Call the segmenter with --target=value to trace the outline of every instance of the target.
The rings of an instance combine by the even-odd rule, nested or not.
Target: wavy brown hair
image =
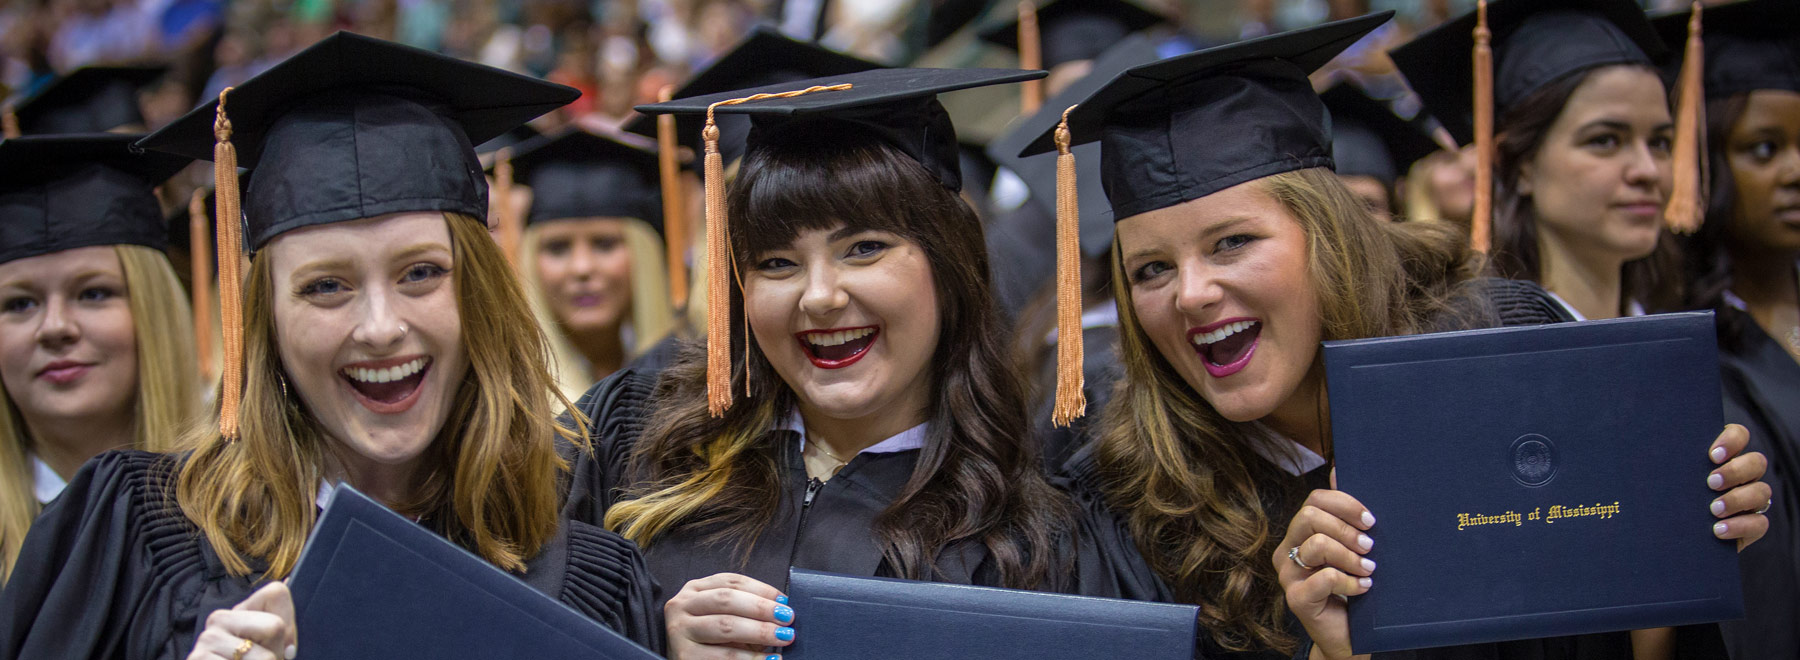
[[[909,480],[872,529],[889,566],[906,579],[933,579],[939,554],[954,543],[976,542],[988,549],[1005,586],[1033,589],[1055,578],[1052,545],[1067,533],[1069,503],[1041,474],[1036,447],[1027,436],[1026,403],[1020,378],[1008,358],[1004,332],[991,295],[987,257],[978,219],[967,205],[907,155],[862,131],[829,121],[794,122],[750,153],[728,196],[734,259],[745,268],[758,253],[790,244],[799,232],[848,224],[896,233],[920,245],[933,273],[940,313],[940,341],[932,361],[928,436]],[[769,432],[777,418],[795,405],[796,397],[749,337],[733,332],[733,391],[752,390],[719,419],[708,415],[704,358],[691,354],[665,374],[658,388],[655,411],[630,458],[635,486],[607,513],[606,524],[646,547],[676,527],[705,529],[713,541],[735,544],[745,554],[770,521],[783,489],[780,458],[789,448]],[[742,290],[733,285],[729,302],[733,328],[743,327]]]
[[[1120,350],[1126,371],[1105,414],[1097,455],[1101,487],[1109,504],[1120,513],[1145,558],[1181,601],[1200,605],[1200,622],[1225,649],[1293,651],[1295,640],[1288,634],[1285,598],[1270,559],[1305,494],[1302,483],[1259,456],[1252,445],[1268,441],[1248,424],[1228,421],[1199,396],[1155,347],[1137,320],[1120,254],[1114,247],[1113,278],[1121,325]],[[1479,269],[1463,235],[1446,223],[1382,222],[1327,169],[1313,168],[1273,175],[1255,183],[1301,224],[1308,241],[1308,274],[1318,292],[1323,339],[1330,340],[1412,334],[1444,326],[1460,307],[1453,304]]]
[[[1534,159],[1549,131],[1578,87],[1594,73],[1611,67],[1597,67],[1564,77],[1527,96],[1496,121],[1496,152],[1492,266],[1498,276],[1544,283],[1536,217],[1531,198],[1518,192],[1518,181],[1523,165]],[[1682,300],[1681,259],[1676,240],[1667,228],[1662,228],[1654,251],[1645,257],[1624,263],[1618,312],[1624,315],[1633,299],[1652,311],[1676,309]],[[1646,65],[1610,65],[1641,68],[1655,73]]]
[[[454,392],[450,416],[425,453],[422,484],[410,502],[387,503],[401,512],[423,515],[442,533],[500,568],[516,572],[550,540],[558,527],[562,477],[569,467],[554,446],[559,438],[585,448],[586,425],[577,417],[574,431],[554,423],[554,401],[571,408],[556,389],[543,332],[536,325],[519,280],[479,219],[446,213],[452,246],[452,279],[469,368]],[[250,575],[252,557],[267,565],[261,576],[276,580],[291,573],[316,518],[315,499],[329,450],[328,439],[298,397],[288,394],[278,351],[279,331],[273,320],[273,275],[266,252],[251,259],[244,295],[245,382],[241,408],[241,439],[228,442],[217,433],[216,422],[201,425],[190,435],[194,451],[180,469],[174,498],[185,515],[202,531],[230,574]]]

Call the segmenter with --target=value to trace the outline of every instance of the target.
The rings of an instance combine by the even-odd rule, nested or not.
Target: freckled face
[[[1297,392],[1313,363],[1322,334],[1317,295],[1308,272],[1308,249],[1303,227],[1255,180],[1185,203],[1126,218],[1118,223],[1118,241],[1131,291],[1131,309],[1154,346],[1191,388],[1228,420],[1243,421],[1259,420],[1273,412]]]
[[[115,248],[108,245],[61,251],[0,264],[0,376],[13,403],[30,425],[64,419],[132,414],[137,388],[137,361],[134,328],[126,280]]]
[[[934,278],[923,249],[914,242],[887,232],[841,227],[801,232],[789,246],[754,256],[743,282],[750,324],[758,345],[779,375],[797,393],[804,414],[851,421],[898,408],[923,412],[930,393],[930,365],[939,337],[939,317]]]
[[[455,267],[446,217],[436,213],[406,213],[305,228],[285,233],[270,242],[261,258],[272,259],[274,312],[279,358],[297,395],[333,442],[348,450],[343,457],[385,466],[413,466],[442,428],[452,409],[454,393],[469,368],[462,341],[452,271]]]

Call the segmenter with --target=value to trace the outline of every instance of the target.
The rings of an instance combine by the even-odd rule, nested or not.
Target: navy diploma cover
[[[1192,660],[1198,607],[894,579],[850,576],[791,568],[788,594],[796,614],[796,643],[779,651],[786,660],[829,660],[845,658],[882,658],[886,660],[938,660],[944,658],[980,658],[984,660],[1089,660],[1093,658],[1129,658],[1133,660]]]
[[[372,658],[419,660],[450,658],[581,658],[591,660],[655,660],[657,656],[615,632],[539,592],[469,552],[393,512],[349,486],[340,484],[310,537],[289,584],[295,602],[301,659]]]
[[[1324,343],[1338,487],[1364,504],[1377,518],[1369,557],[1378,564],[1369,593],[1349,599],[1350,637],[1357,653],[1670,626],[1741,618],[1744,612],[1735,543],[1714,538],[1709,505],[1720,493],[1707,488],[1708,448],[1723,428],[1718,360],[1711,312]]]

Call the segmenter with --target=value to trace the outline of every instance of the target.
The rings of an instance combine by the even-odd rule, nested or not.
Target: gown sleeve
[[[654,392],[659,374],[624,369],[599,382],[577,401],[576,409],[588,419],[590,452],[570,448],[571,485],[564,509],[565,518],[602,526],[605,513],[618,496],[619,490],[630,484],[626,474],[631,451],[649,416],[649,400]]]
[[[203,540],[171,500],[168,486],[178,464],[169,456],[138,452],[108,452],[87,463],[57,500],[48,505],[27,535],[12,577],[0,594],[0,657],[78,660],[92,658],[181,658],[191,649],[204,617],[214,609],[229,608],[255,586],[248,581],[212,574],[202,548]]]
[[[569,521],[568,569],[560,600],[578,611],[660,655],[665,651],[664,629],[659,588],[637,546],[616,534],[580,521]]]

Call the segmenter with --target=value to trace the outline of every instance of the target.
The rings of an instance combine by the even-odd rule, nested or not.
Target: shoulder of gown
[[[255,580],[229,576],[205,546],[204,538],[172,501],[172,480],[181,461],[175,456],[133,451],[103,453],[84,466],[60,497],[46,507],[26,538],[12,576],[0,596],[0,658],[181,658],[190,650],[204,617],[214,609],[229,608],[258,586]]]
[[[633,543],[617,534],[584,522],[571,520],[566,522],[567,564],[559,600],[579,612],[659,654],[665,652],[664,631],[657,585],[638,547]]]
[[[563,512],[567,518],[597,526],[602,525],[605,512],[616,499],[619,489],[629,485],[626,473],[632,448],[648,420],[650,403],[661,373],[628,368],[614,373],[590,388],[576,403],[576,410],[588,418],[590,451],[581,451],[565,444],[565,456],[571,465],[571,483]]]

